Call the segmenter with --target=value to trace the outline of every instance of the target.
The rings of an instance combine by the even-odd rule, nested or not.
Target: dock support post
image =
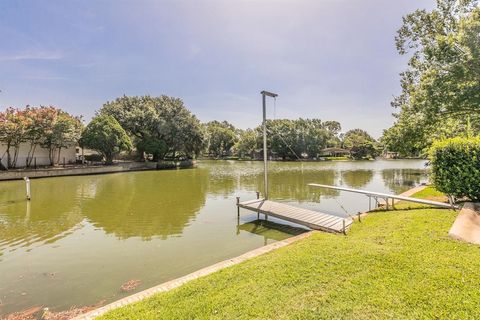
[[[345,219],[343,219],[343,234],[346,235],[346,226]]]
[[[258,191],[256,191],[256,199],[259,199],[260,197],[260,192]]]
[[[395,205],[395,199],[392,198],[392,206],[393,210],[396,210]]]
[[[358,215],[358,221],[361,222],[361,212],[358,212],[357,217]]]
[[[371,196],[368,196],[369,200],[369,211],[371,211]]]
[[[31,194],[30,183],[30,179],[28,177],[24,177],[24,178],[26,185],[26,197],[29,202],[31,199]]]
[[[239,205],[240,201],[240,197],[236,197],[237,211],[237,217],[240,217],[240,209]]]
[[[386,204],[386,209],[388,212],[389,208],[389,201],[388,203],[389,199],[390,198],[386,198],[385,200]]]
[[[266,91],[261,91],[262,98],[263,114],[263,120],[262,124],[263,130],[263,143],[264,177],[264,196],[265,200],[268,200],[269,195],[268,190],[268,163],[267,140],[267,130],[266,107],[266,95],[275,99],[279,95],[274,93]]]
[[[268,200],[268,175],[267,146],[266,115],[266,98],[265,94],[262,94],[263,110],[263,146],[264,168],[264,198]]]

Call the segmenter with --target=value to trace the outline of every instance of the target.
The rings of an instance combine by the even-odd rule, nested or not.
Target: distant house
[[[35,148],[34,159],[32,162],[33,167],[35,163],[38,166],[46,166],[50,165],[49,150],[38,146]],[[22,143],[20,146],[16,163],[16,168],[21,168],[26,167],[26,162],[28,153],[30,149],[30,143]],[[76,147],[69,147],[71,148],[61,149],[60,158],[60,164],[63,164],[64,160],[66,164],[76,163]],[[0,144],[0,160],[3,166],[7,168],[7,159],[6,146]],[[58,159],[58,154],[56,152],[55,161]],[[13,151],[11,148],[11,155],[13,156]]]
[[[387,159],[394,159],[399,157],[399,153],[397,152],[388,151],[384,151],[383,153],[383,157]]]
[[[352,153],[349,150],[341,148],[333,147],[329,147],[331,148],[326,148],[320,151],[320,156],[330,156],[335,157],[348,156]]]

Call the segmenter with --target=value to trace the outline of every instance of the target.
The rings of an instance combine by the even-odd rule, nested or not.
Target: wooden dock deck
[[[277,218],[305,226],[312,229],[335,233],[345,233],[353,222],[353,218],[344,218],[321,212],[300,208],[285,204],[263,199],[256,199],[254,200],[239,202],[237,205],[238,207],[260,213]]]

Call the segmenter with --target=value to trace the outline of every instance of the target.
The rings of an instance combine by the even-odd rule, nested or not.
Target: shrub
[[[432,181],[436,188],[440,191],[457,198],[466,197],[473,201],[480,201],[480,137],[476,138],[453,138],[437,142],[430,148],[429,153],[432,169]]]

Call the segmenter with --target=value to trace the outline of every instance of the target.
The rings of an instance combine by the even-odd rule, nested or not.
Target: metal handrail
[[[410,197],[403,196],[384,193],[363,190],[341,187],[319,184],[311,183],[307,186],[324,188],[349,192],[362,194],[366,195],[370,197],[378,198],[382,198],[386,199],[388,209],[388,199],[393,199],[417,203],[424,204],[446,208],[459,209],[460,207],[454,204],[449,204],[436,201],[421,199]]]

